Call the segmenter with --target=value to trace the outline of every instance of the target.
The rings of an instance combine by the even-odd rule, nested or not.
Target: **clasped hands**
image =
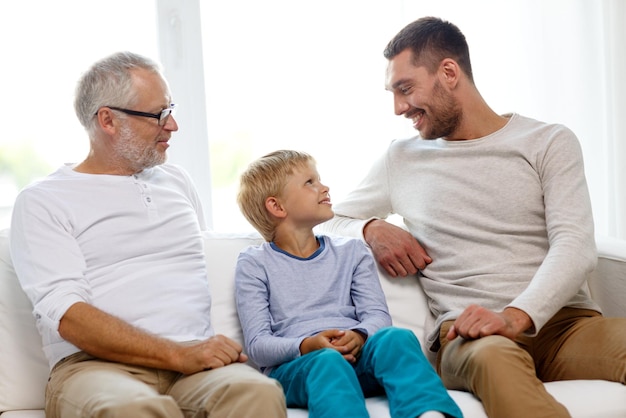
[[[347,330],[329,329],[307,338],[302,341],[300,347],[300,351],[302,355],[324,348],[330,348],[340,352],[347,361],[351,363],[355,363],[365,342],[365,336],[357,331],[351,330]]]

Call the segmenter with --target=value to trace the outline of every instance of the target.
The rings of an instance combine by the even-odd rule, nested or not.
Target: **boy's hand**
[[[300,345],[300,351],[302,355],[324,348],[331,348],[341,353],[345,359],[351,363],[355,362],[365,341],[365,337],[358,332],[351,330],[342,330],[332,329],[323,331],[313,336],[305,338]]]
[[[359,356],[366,339],[365,335],[357,331],[351,330],[346,330],[342,336],[331,341],[334,348],[341,352],[346,360],[352,363],[356,362]]]

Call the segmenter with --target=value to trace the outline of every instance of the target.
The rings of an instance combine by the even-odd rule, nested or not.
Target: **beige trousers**
[[[283,391],[278,382],[263,375],[249,366],[238,363],[186,376],[176,372],[135,366],[99,360],[81,352],[70,356],[61,361],[53,368],[46,390],[46,418],[83,418],[87,417],[126,418],[160,417],[167,418],[228,418],[260,417],[273,418],[286,417],[286,406]]]
[[[448,389],[466,390],[475,394],[482,402],[489,418],[554,418],[570,416],[566,408],[555,400],[545,389],[542,382],[579,379],[600,379],[619,382],[626,384],[626,318],[605,318],[595,311],[569,308],[563,308],[547,323],[535,337],[522,336],[515,341],[496,335],[473,340],[458,338],[448,342],[445,336],[453,321],[444,322],[440,332],[440,341],[442,345],[437,357],[437,370]]]

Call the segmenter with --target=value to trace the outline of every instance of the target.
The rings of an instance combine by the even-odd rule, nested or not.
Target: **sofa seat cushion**
[[[8,246],[8,230],[0,231],[0,418],[44,418],[44,391],[48,373],[48,366],[41,348],[41,340],[35,327],[31,305],[21,289],[12,267]],[[217,332],[242,342],[242,334],[238,319],[234,297],[234,273],[236,260],[240,250],[247,246],[261,243],[262,239],[257,234],[228,234],[206,232],[204,239],[212,298],[212,314],[213,324]],[[545,383],[547,390],[568,408],[574,418],[626,418],[626,385],[602,381],[577,380]],[[422,343],[425,323],[430,319],[425,297],[416,279],[393,279],[381,273],[381,280],[395,325],[412,329]],[[614,316],[626,316],[624,301],[626,285],[626,241],[611,241],[608,252],[601,251],[601,263],[589,283],[593,295],[604,302],[617,301],[614,305],[603,303]],[[458,403],[466,418],[486,418],[480,402],[470,392],[450,391],[451,396]],[[390,418],[387,401],[384,397],[367,398],[367,406],[372,418]],[[308,412],[304,409],[289,409],[288,418],[308,418]],[[599,247],[606,248],[605,242],[599,240]]]

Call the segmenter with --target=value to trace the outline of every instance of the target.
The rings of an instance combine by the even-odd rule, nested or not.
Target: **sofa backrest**
[[[589,287],[592,298],[601,306],[604,315],[608,317],[626,317],[626,240],[610,237],[597,237],[596,240],[599,255],[597,267],[590,276],[588,282]]]
[[[243,338],[236,310],[234,295],[234,273],[237,256],[241,250],[250,245],[257,245],[262,242],[262,238],[255,234],[230,234],[205,232],[205,249],[209,274],[209,279],[212,297],[212,318],[214,327],[217,333],[221,333],[242,343]],[[423,343],[425,323],[430,315],[427,307],[426,298],[416,278],[391,278],[383,271],[379,269],[379,274],[393,320],[395,326],[412,329]]]

